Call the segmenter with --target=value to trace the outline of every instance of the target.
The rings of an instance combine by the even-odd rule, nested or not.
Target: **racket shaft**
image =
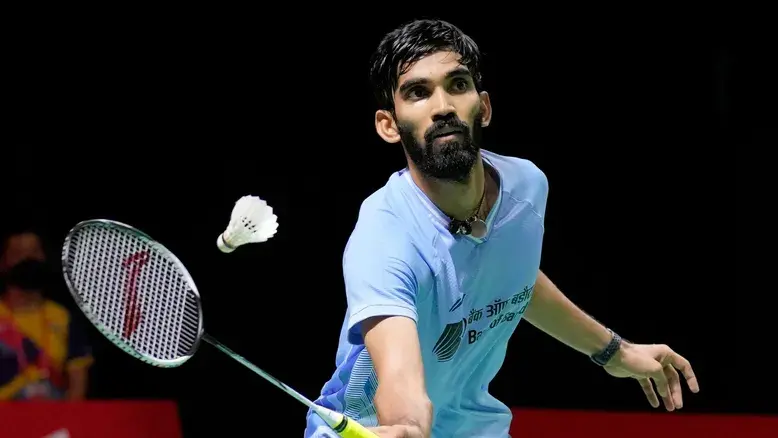
[[[253,371],[277,387],[290,395],[308,407],[313,408],[313,403],[305,397],[296,391],[253,364],[242,356],[236,353],[209,335],[203,335],[203,339],[215,347],[228,355],[237,361]]]
[[[236,353],[208,334],[204,334],[202,339],[209,343],[232,358],[245,366],[297,400],[314,411],[323,419],[343,438],[378,438],[376,435],[357,422],[341,414],[315,404],[299,393],[271,375],[250,362],[242,356]]]

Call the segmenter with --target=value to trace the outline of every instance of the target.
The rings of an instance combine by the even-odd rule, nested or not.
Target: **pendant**
[[[470,223],[471,230],[470,235],[476,238],[482,238],[486,236],[487,232],[487,225],[483,220],[479,219],[475,219],[474,221]]]

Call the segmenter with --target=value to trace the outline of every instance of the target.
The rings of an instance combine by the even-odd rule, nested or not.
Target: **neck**
[[[485,173],[482,159],[480,154],[470,174],[465,182],[442,181],[424,175],[410,162],[409,167],[412,178],[417,185],[430,199],[437,207],[450,217],[459,220],[466,220],[473,215],[481,200],[485,189]]]
[[[41,293],[24,291],[14,287],[9,287],[3,297],[4,300],[10,308],[20,310],[36,308],[42,301]]]

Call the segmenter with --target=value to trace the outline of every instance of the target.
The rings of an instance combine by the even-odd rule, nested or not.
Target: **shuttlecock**
[[[230,222],[223,233],[217,237],[217,246],[223,253],[230,253],[242,245],[250,243],[259,243],[264,242],[274,236],[278,228],[277,217],[267,202],[256,196],[243,196],[236,202],[231,214]]]

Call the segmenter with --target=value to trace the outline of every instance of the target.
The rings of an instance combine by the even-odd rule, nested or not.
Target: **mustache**
[[[466,135],[469,134],[469,126],[460,120],[449,119],[451,120],[442,120],[435,123],[426,130],[424,137],[425,141],[429,143],[436,137],[445,130],[454,130],[462,132]]]

